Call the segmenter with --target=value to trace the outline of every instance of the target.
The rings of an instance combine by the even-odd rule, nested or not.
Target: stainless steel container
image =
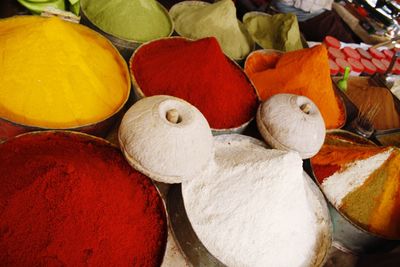
[[[105,137],[110,130],[122,114],[124,109],[125,104],[128,100],[125,100],[124,104],[111,116],[99,122],[72,128],[60,129],[61,130],[66,130],[80,132],[97,136]],[[0,118],[0,143],[5,141],[13,137],[24,133],[36,131],[42,131],[55,130],[55,129],[40,127],[26,125],[17,123],[7,120],[3,118]]]
[[[170,187],[167,198],[167,209],[169,216],[172,232],[179,248],[186,259],[192,266],[214,266],[221,267],[225,265],[209,252],[199,239],[196,234],[189,220],[185,209],[181,186],[180,184],[175,184]],[[323,195],[317,186],[307,174],[306,172],[303,172],[307,197],[311,206],[313,205],[318,228],[318,234],[313,257],[309,258],[307,263],[306,261],[303,266],[314,267],[323,266],[327,259],[329,250],[332,242],[332,225],[326,201]],[[242,138],[253,138],[245,136],[227,135],[226,138],[234,140],[239,140]],[[267,147],[262,141],[254,140],[261,145]]]
[[[332,219],[333,227],[333,245],[344,252],[356,254],[373,253],[387,251],[400,244],[400,240],[391,240],[382,236],[372,233],[362,228],[354,223],[331,203],[329,199],[327,199],[330,214]],[[376,145],[372,141],[347,131],[341,130],[331,130],[326,133],[334,134],[347,140],[350,139],[357,143],[362,144]],[[308,161],[305,168],[306,168],[310,175],[319,186],[320,185],[314,173],[312,165],[310,161]]]

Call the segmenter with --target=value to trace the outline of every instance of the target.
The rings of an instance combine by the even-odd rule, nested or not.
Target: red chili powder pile
[[[251,119],[255,114],[258,103],[257,96],[253,87],[242,70],[229,60],[223,53],[217,41],[213,36],[195,41],[190,41],[180,38],[172,38],[154,41],[141,47],[131,61],[131,70],[140,88],[146,96],[159,95],[170,95],[184,99],[198,108],[206,118],[213,129],[224,129],[238,127]]]
[[[26,135],[9,141],[0,145],[0,266],[160,266],[166,242],[166,225],[162,202],[156,190],[147,177],[135,171],[127,164],[119,151],[105,143],[92,140],[75,134],[53,133],[42,133],[38,135]]]

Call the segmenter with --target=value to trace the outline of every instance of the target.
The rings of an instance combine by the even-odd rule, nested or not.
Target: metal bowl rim
[[[123,67],[122,68],[124,71],[124,79],[127,85],[126,92],[126,96],[124,100],[118,108],[112,113],[106,117],[98,121],[81,125],[63,128],[49,127],[45,127],[37,125],[32,125],[16,122],[6,118],[0,116],[0,120],[2,120],[10,124],[18,127],[19,126],[25,128],[31,128],[44,131],[49,130],[49,131],[54,130],[80,130],[84,128],[96,125],[106,121],[119,113],[124,107],[128,101],[130,96],[131,86],[129,66],[118,51],[114,44],[104,36],[92,29],[86,26],[87,25],[77,24],[79,27],[83,27],[90,31],[93,34],[97,36],[101,39],[107,42],[111,47],[110,51],[112,51],[117,57]],[[33,17],[33,15],[18,15],[13,17],[0,19],[0,21],[5,19],[9,19],[17,17]]]
[[[80,1],[80,12],[82,16],[86,19],[100,31],[100,33],[110,39],[120,43],[122,42],[122,44],[118,44],[124,46],[126,45],[127,49],[129,46],[134,44],[137,45],[143,44],[152,40],[146,41],[142,41],[132,40],[120,37],[118,37],[112,34],[105,31],[95,24],[86,14],[84,8],[82,8],[82,1]],[[168,11],[160,2],[156,1],[156,4],[160,7],[162,11],[167,17],[170,23],[171,27],[170,31],[168,35],[160,38],[170,37],[173,33],[175,29],[174,28],[174,23],[171,17],[170,16]]]
[[[130,166],[126,161],[124,156],[119,146],[103,138],[85,133],[67,130],[45,130],[43,131],[35,131],[23,133],[12,137],[3,142],[0,142],[0,147],[10,141],[12,141],[25,136],[36,135],[52,134],[73,135],[78,136],[83,139],[95,141],[98,145],[100,143],[106,145],[122,154],[121,156],[124,160],[124,162]],[[163,209],[163,215],[165,226],[165,241],[163,247],[163,251],[161,255],[160,254],[161,263],[163,262],[166,252],[167,245],[168,241],[168,236],[169,226],[170,226],[166,203],[158,187],[155,183],[153,179],[145,175],[147,179],[149,179],[152,185],[155,189],[161,201]],[[142,172],[135,170],[140,173]]]
[[[330,200],[326,195],[319,182],[314,172],[314,169],[310,158],[310,165],[311,173],[313,180],[317,182],[316,183],[325,197],[327,201],[335,210],[338,214],[344,218],[344,219],[358,230],[363,233],[374,237],[377,238],[389,241],[396,241],[400,240],[400,238],[396,239],[397,238],[391,238],[380,235],[376,233],[371,232],[365,229],[358,225],[349,218],[338,209]],[[334,129],[332,130],[328,130],[327,133],[345,133],[350,135],[354,135],[355,137],[365,139],[372,145],[377,146],[377,145],[370,140],[348,131],[339,129]]]

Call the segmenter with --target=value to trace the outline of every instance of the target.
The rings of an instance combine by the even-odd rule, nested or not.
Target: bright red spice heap
[[[243,72],[224,55],[216,39],[212,37],[194,41],[190,41],[179,38],[172,38],[155,41],[141,47],[137,52],[131,63],[132,72],[139,86],[146,96],[159,95],[171,95],[184,99],[198,108],[206,118],[213,129],[224,129],[237,127],[250,120],[255,114],[258,102],[256,94],[254,89]]]
[[[38,135],[27,135],[0,145],[0,266],[159,266],[162,259],[166,236],[165,216],[160,197],[148,178],[132,169],[124,160],[120,152],[107,144],[74,134],[52,133],[46,133]]]

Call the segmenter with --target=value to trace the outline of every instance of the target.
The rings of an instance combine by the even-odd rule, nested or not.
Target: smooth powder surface
[[[163,10],[161,6],[157,1],[153,0],[81,0],[81,6],[87,17],[98,27],[102,30],[117,37],[139,42],[144,42],[163,37],[167,37],[171,31],[172,25],[167,13]]]
[[[215,161],[197,178],[182,184],[182,191],[186,212],[196,234],[208,250],[221,261],[228,266],[283,266],[306,266],[313,259],[317,236],[317,229],[316,218],[312,205],[307,196],[301,158],[297,153],[265,149],[257,140],[237,135],[222,136],[215,137]]]
[[[98,122],[111,116],[121,107],[128,97],[130,86],[128,69],[125,63],[107,39],[86,27],[73,23],[63,21],[57,18],[44,18],[37,16],[19,16],[1,20],[0,25],[0,80],[3,84],[0,88],[0,116],[9,120],[27,125],[49,128],[72,128]]]

